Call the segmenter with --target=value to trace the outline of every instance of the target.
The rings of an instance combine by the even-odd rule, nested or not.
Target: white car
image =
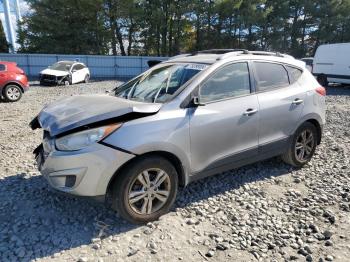
[[[46,69],[40,72],[39,76],[41,85],[67,85],[85,82],[86,83],[90,80],[90,72],[88,68],[84,64],[80,62],[70,61],[59,61]]]
[[[339,44],[331,44],[323,45],[319,46],[316,52],[313,62],[313,69],[312,73],[317,77],[317,79],[322,86],[327,86],[329,82],[344,84],[350,84],[350,43],[343,43]]]

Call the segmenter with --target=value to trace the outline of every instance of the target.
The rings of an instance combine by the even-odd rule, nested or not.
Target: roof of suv
[[[224,60],[239,60],[243,57],[245,59],[249,59],[266,60],[286,63],[294,65],[300,67],[305,67],[304,62],[298,61],[292,56],[275,52],[250,51],[241,49],[237,50],[233,49],[214,49],[212,50],[206,50],[190,54],[186,54],[177,56],[170,58],[167,62],[179,62],[196,63],[213,64],[219,61]]]

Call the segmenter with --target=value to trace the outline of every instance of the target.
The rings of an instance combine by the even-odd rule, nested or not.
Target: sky
[[[14,11],[15,9],[14,0],[9,0],[10,4],[10,8],[12,12],[11,15],[12,24],[15,31],[15,33],[17,28],[16,17]],[[29,7],[26,1],[22,0],[19,0],[21,15],[23,15],[29,12]],[[7,29],[5,25],[5,21],[3,9],[2,1],[0,1],[0,19],[3,25],[5,32],[6,36],[7,34]],[[8,37],[7,38],[8,40]]]

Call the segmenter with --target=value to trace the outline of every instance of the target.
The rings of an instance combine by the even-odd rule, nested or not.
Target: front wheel
[[[175,200],[178,186],[178,178],[176,170],[170,162],[164,158],[156,156],[141,158],[135,161],[120,173],[112,186],[112,206],[122,217],[130,222],[138,224],[153,221],[169,211]]]
[[[316,128],[312,123],[306,122],[300,126],[297,130],[294,135],[291,143],[288,150],[282,156],[282,160],[286,163],[291,165],[295,167],[302,167],[311,160],[315,152],[317,146],[318,136]]]

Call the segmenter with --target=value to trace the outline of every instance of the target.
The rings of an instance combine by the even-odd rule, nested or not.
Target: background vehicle
[[[344,84],[350,84],[350,43],[343,43],[341,44],[335,44],[323,45],[319,46],[317,50],[314,58],[313,67],[313,73],[317,78],[317,79],[322,86],[327,86],[329,82],[339,83]]]
[[[39,76],[41,85],[49,84],[54,85],[67,85],[79,83],[83,82],[87,83],[90,78],[90,71],[83,63],[71,61],[61,61],[54,64],[47,69],[41,71]]]
[[[110,195],[114,208],[127,220],[138,223],[154,220],[169,210],[176,197],[178,185],[184,186],[195,180],[268,158],[281,155],[285,162],[299,168],[310,161],[321,139],[323,126],[325,122],[325,91],[305,67],[305,63],[285,55],[273,53],[241,51],[232,50],[225,53],[213,51],[175,58],[154,66],[146,72],[115,89],[114,94],[109,96],[78,96],[60,100],[44,108],[31,123],[33,129],[44,128],[44,142],[35,151],[39,169],[55,189],[75,195],[92,196]]]
[[[18,67],[16,63],[10,62],[4,62],[0,61],[0,94],[4,97],[7,102],[13,102],[17,101],[21,99],[23,93],[29,89],[29,83],[27,78],[23,70]]]
[[[303,58],[300,60],[306,63],[306,67],[311,73],[313,70],[313,62],[314,58],[309,57],[307,58]]]

